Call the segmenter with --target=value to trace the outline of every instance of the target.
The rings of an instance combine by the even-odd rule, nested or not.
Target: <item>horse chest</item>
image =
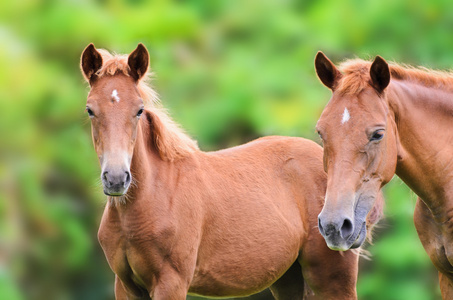
[[[111,268],[123,281],[127,281],[131,280],[135,284],[143,287],[153,282],[155,276],[159,271],[159,267],[162,263],[165,257],[165,244],[161,236],[162,229],[157,230],[157,226],[151,226],[145,223],[135,222],[131,225],[126,222],[117,222],[117,220],[108,220],[108,218],[101,223],[98,236],[107,260]]]
[[[439,228],[439,231],[432,232],[432,236],[427,240],[421,238],[422,243],[436,268],[445,274],[449,274],[453,275],[453,247],[451,242],[448,241],[452,239],[448,235],[442,234],[442,228]]]
[[[441,229],[442,235],[437,237],[436,246],[437,244],[435,255],[440,265],[437,269],[442,270],[446,273],[449,273],[453,275],[453,244],[452,242],[453,236],[451,232],[451,226],[447,225],[443,225]]]
[[[416,205],[414,218],[415,226],[420,239],[431,260],[438,270],[447,273],[453,274],[453,243],[452,241],[453,235],[451,222],[444,223],[435,221],[435,218],[425,204],[419,198]]]

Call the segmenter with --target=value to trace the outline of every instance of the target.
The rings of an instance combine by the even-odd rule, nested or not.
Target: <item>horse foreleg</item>
[[[142,300],[150,299],[149,295],[147,293],[141,292],[141,296],[137,296],[137,290],[135,293],[130,291],[128,292],[123,283],[117,275],[115,277],[115,299],[117,300],[121,300],[144,299]]]
[[[305,292],[304,289],[305,284],[302,275],[300,264],[296,261],[274,284],[270,287],[271,292],[276,300],[303,300]]]
[[[306,295],[304,299],[334,300],[350,300],[357,299],[356,287],[358,271],[358,255],[354,253],[350,250],[345,252],[340,252],[331,250],[327,247],[325,242],[321,235],[317,231],[312,234],[310,242],[304,245],[301,257],[299,259],[302,269],[304,279],[314,293],[314,295]]]
[[[189,282],[183,279],[182,277],[177,271],[170,267],[163,269],[160,274],[159,279],[150,295],[153,300],[185,300],[187,295],[189,286]]]
[[[452,278],[440,272],[439,273],[439,281],[442,298],[443,299],[453,299],[453,283]]]
[[[127,293],[125,289],[122,284],[121,280],[115,274],[115,299],[118,300],[127,300]]]
[[[308,266],[303,265],[303,276],[315,294],[306,294],[304,299],[323,300],[352,300],[357,299],[356,285],[358,269],[358,256],[349,251],[345,252],[338,252],[328,249],[332,252],[326,260],[327,263],[322,262]]]

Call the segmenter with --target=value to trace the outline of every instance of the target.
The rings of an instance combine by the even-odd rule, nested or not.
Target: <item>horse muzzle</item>
[[[121,171],[104,170],[101,177],[104,190],[104,193],[109,196],[120,196],[124,195],[127,191],[130,185],[131,181],[131,176],[130,171],[120,170]]]
[[[354,222],[347,218],[340,218],[330,219],[323,218],[322,212],[318,218],[318,227],[321,234],[324,238],[328,247],[333,250],[340,251],[344,251],[360,247],[366,239],[366,221],[356,217]]]

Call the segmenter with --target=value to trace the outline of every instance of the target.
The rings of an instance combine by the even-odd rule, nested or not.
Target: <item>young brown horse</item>
[[[128,56],[113,56],[104,50],[97,50],[91,43],[82,53],[81,66],[84,76],[91,86],[86,107],[91,120],[94,146],[100,160],[104,192],[109,196],[98,234],[99,240],[111,268],[116,275],[115,294],[117,299],[155,299],[184,300],[187,293],[215,297],[247,296],[269,287],[276,299],[356,299],[358,256],[350,251],[342,253],[328,249],[317,228],[317,215],[322,209],[326,185],[326,175],[322,168],[322,148],[312,142],[301,138],[268,137],[231,149],[207,153],[200,151],[195,143],[172,122],[164,111],[156,106],[154,93],[142,80],[147,75],[149,55],[142,43]]]
[[[372,62],[357,60],[347,61],[339,69],[320,51],[315,59],[315,67],[320,80],[334,93],[318,121],[317,129],[324,142],[324,166],[328,174],[328,179],[325,205],[319,217],[319,228],[331,249],[344,250],[361,245],[363,238],[364,220],[382,186],[390,180],[395,173],[420,197],[417,201],[414,218],[417,232],[424,247],[439,272],[441,292],[444,299],[453,299],[453,172],[453,129],[453,74],[404,67],[394,64],[389,65],[379,56]]]

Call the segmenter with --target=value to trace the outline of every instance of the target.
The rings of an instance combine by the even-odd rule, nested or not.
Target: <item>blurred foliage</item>
[[[449,0],[369,0],[320,1],[308,0],[197,1],[22,0],[0,2],[0,137],[0,299],[111,299],[113,294],[113,276],[97,243],[96,234],[105,199],[98,183],[99,169],[97,159],[91,144],[90,126],[84,112],[87,87],[79,71],[79,58],[82,50],[89,43],[121,53],[130,53],[140,41],[150,49],[152,68],[156,75],[154,85],[171,114],[199,143],[203,150],[212,150],[239,144],[260,136],[272,134],[302,136],[316,140],[314,125],[331,93],[320,84],[313,70],[313,60],[317,50],[322,50],[335,62],[354,57],[368,58],[378,54],[389,60],[447,70],[453,65],[451,30],[453,23],[453,11]],[[376,232],[375,244],[368,247],[373,256],[371,261],[362,260],[358,287],[360,299],[440,299],[436,273],[415,234],[412,218],[416,198],[398,178],[385,188],[387,201],[386,218]],[[253,298],[269,299],[269,293]]]

